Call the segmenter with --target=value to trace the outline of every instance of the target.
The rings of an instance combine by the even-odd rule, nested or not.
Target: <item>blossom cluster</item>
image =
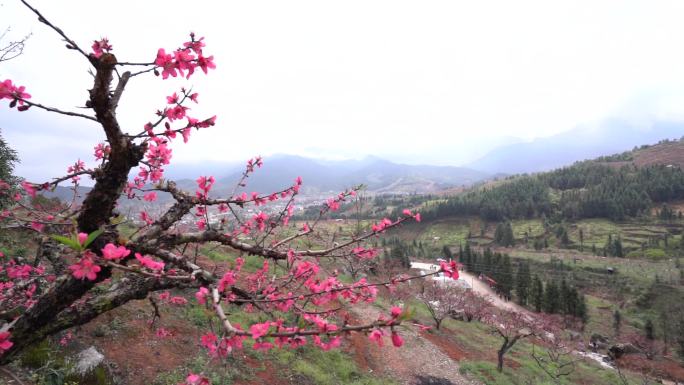
[[[0,83],[0,100],[5,99],[11,100],[9,107],[12,108],[19,104],[18,110],[23,111],[27,110],[30,106],[24,104],[26,99],[31,98],[31,95],[25,92],[25,86],[18,86],[14,85],[10,79],[6,79],[6,80]]]
[[[209,69],[215,69],[216,67],[213,61],[213,56],[204,56],[202,48],[206,47],[203,41],[204,37],[196,39],[194,33],[190,33],[191,40],[184,43],[182,48],[177,49],[168,54],[165,49],[161,48],[158,50],[154,65],[161,69],[161,77],[166,80],[169,76],[174,77],[180,75],[181,77],[186,76],[187,71],[187,79],[194,73],[197,66],[206,74]],[[154,73],[158,74],[158,70]]]

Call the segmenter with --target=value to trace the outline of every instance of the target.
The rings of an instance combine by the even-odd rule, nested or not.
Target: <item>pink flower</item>
[[[0,83],[0,99],[9,99],[18,101],[19,106],[24,104],[24,101],[21,99],[27,99],[32,98],[30,94],[24,92],[25,88],[24,86],[18,87],[12,84],[11,80],[8,79]],[[12,104],[9,105],[12,106]]]
[[[195,52],[195,53],[200,54],[202,53],[202,48],[206,46],[205,45],[203,41],[204,37],[202,37],[198,40],[194,40],[194,34],[191,33],[191,37],[193,40],[189,42],[187,42],[183,43],[184,47],[189,48]]]
[[[67,333],[61,338],[59,343],[60,343],[61,346],[66,346],[73,337],[71,331],[67,331]]]
[[[196,227],[197,225],[198,230],[203,231],[206,229],[206,221],[203,219],[201,219],[196,222]]]
[[[201,336],[201,345],[212,352],[216,350],[216,342],[218,341],[217,337],[214,333],[210,332],[207,333]]]
[[[327,341],[329,342],[323,342],[320,336],[315,335],[313,336],[314,344],[315,344],[320,347],[323,351],[328,351],[341,345],[341,338],[340,336],[336,336],[332,337]]]
[[[266,323],[255,324],[250,327],[250,332],[252,336],[252,338],[256,340],[257,339],[267,334],[270,327],[270,323],[268,322],[264,322]]]
[[[83,246],[85,243],[88,237],[88,234],[84,233],[78,233],[77,237],[78,239],[79,244]]]
[[[156,330],[156,336],[160,338],[164,338],[173,336],[173,333],[170,331],[164,328],[160,328]]]
[[[165,265],[163,262],[158,262],[153,260],[148,256],[143,256],[139,253],[135,253],[135,256],[142,266],[155,271],[159,271],[163,269]]]
[[[211,385],[209,379],[205,377],[191,373],[186,377],[185,383],[183,384],[178,384],[181,385]]]
[[[158,51],[154,64],[162,68],[162,78],[167,79],[169,75],[173,77],[177,77],[176,66],[173,60],[173,56],[169,54],[168,55],[162,47]]]
[[[200,53],[200,55],[197,60],[197,65],[202,69],[205,74],[207,74],[209,68],[210,69],[214,69],[217,67],[216,66],[213,62],[213,56],[207,57],[208,58],[203,57]]]
[[[177,104],[178,102],[178,97],[177,93],[173,92],[175,93],[171,96],[167,96],[167,103],[170,104]]]
[[[205,304],[206,302],[206,298],[209,294],[209,290],[205,287],[200,287],[198,291],[199,292],[194,293],[197,300],[200,304]]]
[[[187,127],[183,129],[182,129],[181,133],[184,141],[184,143],[186,143],[190,140],[189,139],[191,132],[191,127]]]
[[[382,330],[378,329],[374,329],[369,335],[369,339],[377,343],[379,347],[383,347],[383,340],[382,338],[384,334]]]
[[[102,39],[98,41],[94,41],[93,45],[92,46],[93,54],[96,58],[100,58],[104,52],[108,52],[112,50],[112,46],[109,43],[107,38],[102,38]]]
[[[338,201],[332,198],[329,198],[326,203],[329,208],[331,211],[335,211],[339,210],[340,206]]]
[[[189,108],[178,105],[177,106],[170,108],[165,111],[165,116],[171,121],[182,119],[186,116],[186,110]]]
[[[157,193],[153,191],[145,194],[144,194],[143,198],[145,201],[152,202],[157,200]]]
[[[400,316],[401,315],[403,310],[400,307],[394,306],[391,309],[391,314],[392,318],[396,318]]]
[[[358,257],[362,259],[372,259],[378,255],[379,253],[379,249],[367,249],[363,247],[357,247],[353,249],[352,250],[352,254],[353,253]]]
[[[391,338],[392,342],[395,347],[400,347],[402,346],[404,341],[403,340],[398,333],[394,332],[391,333]]]
[[[131,251],[122,246],[118,246],[118,247],[111,243],[109,243],[101,250],[104,258],[108,260],[112,260],[117,261],[129,255]]]
[[[36,190],[34,185],[28,182],[24,181],[21,182],[21,187],[24,189],[27,194],[33,198],[37,197],[36,196]]]
[[[456,262],[454,261],[447,263],[443,261],[444,262],[440,262],[440,268],[446,277],[449,277],[455,280],[459,279],[458,267]]]
[[[154,222],[145,211],[141,211],[140,214],[140,219],[146,223],[147,225],[151,225]]]
[[[38,232],[42,232],[45,226],[44,224],[39,222],[33,221],[30,225],[32,229],[33,229]]]
[[[271,349],[274,347],[272,343],[268,342],[255,342],[253,345],[253,349],[257,350],[261,350],[266,351]]]
[[[184,298],[179,296],[175,296],[170,298],[170,302],[171,304],[181,306],[187,304],[188,301]]]
[[[6,351],[10,349],[13,345],[13,342],[9,341],[9,339],[11,335],[9,332],[0,332],[0,355],[1,355]]]
[[[111,149],[109,145],[106,145],[102,143],[100,143],[93,149],[95,150],[94,155],[95,159],[97,160],[101,160],[111,152]]]
[[[93,260],[90,253],[86,252],[79,262],[73,265],[69,266],[69,269],[72,270],[72,274],[75,278],[80,280],[87,279],[92,281],[97,279],[97,273],[101,270],[100,266],[96,265]]]

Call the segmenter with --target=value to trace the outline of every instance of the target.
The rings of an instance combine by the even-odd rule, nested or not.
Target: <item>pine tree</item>
[[[613,253],[614,244],[613,241],[612,234],[610,234],[609,233],[608,238],[604,247],[604,256],[611,255],[611,256],[615,255]]]
[[[505,230],[504,235],[505,235],[504,240],[506,246],[509,247],[514,245],[515,241],[512,226],[510,222],[507,222],[505,226]]]
[[[655,335],[654,324],[652,320],[648,319],[645,324],[644,327],[645,337],[650,340],[654,340],[655,339]]]
[[[496,243],[502,246],[509,247],[514,244],[514,236],[511,223],[509,221],[504,223],[498,223],[496,227],[495,232],[494,238]]]
[[[580,295],[579,298],[576,316],[582,320],[583,324],[586,324],[589,318],[587,305],[586,303],[586,299],[584,295]]]
[[[536,273],[532,281],[531,298],[532,304],[536,312],[540,312],[542,309],[545,301],[544,294],[544,288],[543,283],[539,277]]]
[[[500,245],[503,245],[503,235],[504,231],[502,223],[498,223],[495,229],[494,238],[495,242]]]
[[[676,343],[677,351],[680,357],[680,358],[684,360],[684,315],[680,315],[680,319],[675,323],[674,334],[674,339]]]
[[[561,282],[560,288],[559,303],[558,309],[561,314],[569,314],[569,310],[571,299],[570,287],[568,286],[567,282],[564,277]]]
[[[528,262],[522,262],[518,264],[518,269],[516,277],[516,293],[517,299],[519,304],[524,306],[527,305],[530,295],[530,291],[532,283],[529,266]]]
[[[546,313],[553,314],[559,312],[559,299],[560,291],[555,281],[551,281],[547,283],[544,295],[544,310]]]
[[[502,294],[506,300],[510,300],[512,296],[511,292],[512,292],[514,285],[514,278],[513,271],[510,258],[507,254],[502,257],[501,268],[501,273],[499,279],[499,286]]]
[[[19,161],[16,151],[9,147],[0,135],[0,181],[7,183],[11,186],[15,185],[17,181],[13,174],[14,164]],[[2,209],[5,205],[9,203],[10,195],[12,194],[0,194],[0,209]]]
[[[613,314],[613,328],[615,336],[619,336],[620,334],[622,319],[621,313],[616,309]]]
[[[444,245],[442,251],[442,253],[445,259],[447,260],[451,260],[453,259],[453,255],[450,249],[447,245]]]
[[[494,266],[493,255],[490,249],[486,249],[483,254],[481,266],[481,273],[491,277],[497,280],[498,278],[497,274],[494,274]],[[500,269],[496,269],[497,273]]]
[[[619,236],[614,240],[613,251],[613,255],[620,258],[624,257],[623,253],[623,249],[621,239]]]
[[[471,272],[474,272],[473,266],[473,262],[471,248],[469,242],[466,242],[465,247],[463,253],[463,260],[467,270]]]

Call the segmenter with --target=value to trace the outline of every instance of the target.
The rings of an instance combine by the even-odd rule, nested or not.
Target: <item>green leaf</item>
[[[401,321],[409,320],[413,318],[415,314],[414,310],[408,306],[406,306],[403,310],[401,314],[398,318]]]
[[[83,246],[83,248],[87,248],[96,238],[104,232],[104,230],[103,229],[99,229],[89,234]]]
[[[117,225],[121,223],[126,219],[123,215],[119,215],[119,216],[111,218],[110,221],[111,224],[113,225]]]
[[[79,250],[80,251],[82,249],[80,244],[79,244],[77,240],[63,236],[57,235],[51,235],[52,238],[61,243],[75,250]]]

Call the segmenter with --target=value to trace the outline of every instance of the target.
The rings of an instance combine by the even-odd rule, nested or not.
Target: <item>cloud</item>
[[[119,2],[116,8],[103,1],[78,0],[67,8],[57,2],[36,3],[43,13],[87,49],[93,39],[108,36],[120,60],[151,60],[159,47],[175,48],[191,30],[206,38],[208,54],[214,54],[218,67],[210,76],[196,75],[189,81],[136,77],[123,96],[119,115],[125,131],[136,132],[164,105],[164,97],[187,85],[200,93],[200,102],[191,112],[199,117],[218,115],[217,126],[195,133],[188,146],[174,146],[174,159],[182,163],[209,160],[241,161],[257,154],[289,153],[328,157],[357,157],[373,154],[411,163],[461,164],[476,158],[511,136],[527,140],[562,132],[584,123],[615,117],[668,115],[682,117],[684,106],[684,51],[677,49],[684,27],[680,20],[684,2],[603,2],[493,1],[471,2],[435,1],[419,3],[399,0],[330,2],[313,1],[207,2],[195,5],[174,1]],[[34,32],[23,57],[0,66],[0,78],[8,75],[27,87],[37,101],[72,109],[84,103],[91,81],[86,61],[64,48],[57,35],[38,23],[21,4],[10,3],[2,8],[18,33]],[[0,118],[5,135],[35,173],[45,161],[50,172],[74,158],[89,155],[94,144],[102,138],[97,129],[61,120],[27,127],[32,112],[17,116],[0,106]]]

